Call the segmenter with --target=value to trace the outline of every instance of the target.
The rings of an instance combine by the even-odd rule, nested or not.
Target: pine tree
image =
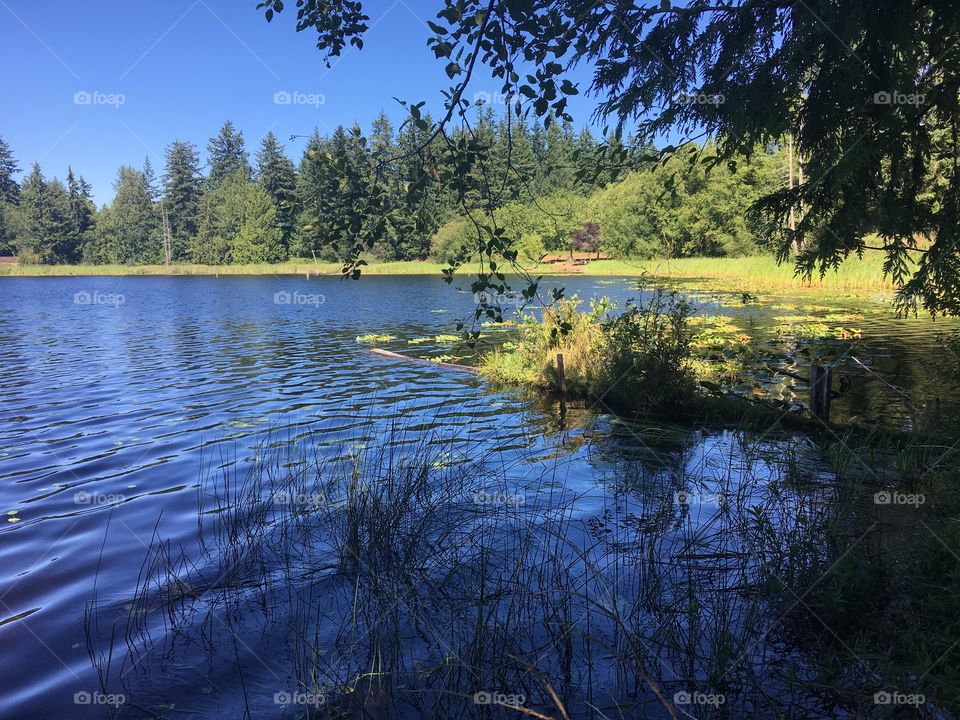
[[[213,190],[205,196],[202,202],[200,226],[191,251],[191,257],[194,262],[211,265],[235,263],[275,262],[282,260],[283,249],[281,231],[277,224],[276,209],[270,196],[263,188],[246,180],[239,174],[225,179]]]
[[[149,156],[145,156],[142,173],[144,177],[145,183],[152,201],[155,202],[159,199],[160,195],[155,174]]]
[[[572,190],[575,185],[576,166],[574,160],[575,147],[574,134],[572,128],[568,122],[561,124],[555,121],[550,123],[545,133],[545,155],[543,167],[545,171],[541,179],[540,191],[545,194],[549,192]]]
[[[295,253],[330,260],[346,261],[384,232],[386,222],[387,202],[383,187],[374,181],[375,173],[366,143],[356,126],[349,132],[339,125],[329,139],[323,139],[315,132],[303,158],[298,186],[298,194],[302,207],[297,231]]]
[[[270,197],[276,210],[275,222],[281,233],[282,256],[287,257],[293,234],[297,206],[296,199],[297,177],[296,169],[293,163],[286,155],[283,147],[272,132],[268,132],[257,154],[257,169],[256,182]]]
[[[10,255],[14,253],[14,245],[16,234],[14,230],[15,223],[14,218],[15,210],[13,206],[18,203],[20,190],[19,186],[13,176],[20,170],[9,146],[0,136],[0,255]]]
[[[163,196],[164,210],[168,218],[172,240],[172,249],[171,256],[174,261],[185,259],[187,255],[187,249],[193,237],[197,234],[199,206],[203,191],[203,180],[199,168],[199,157],[195,146],[188,142],[174,141],[167,149],[165,153],[166,166],[163,178]]]
[[[70,245],[76,250],[72,253],[77,257],[83,256],[85,246],[90,242],[94,224],[96,209],[91,197],[91,186],[82,177],[76,178],[71,167],[68,167],[67,180],[67,188],[69,207]]]
[[[504,190],[501,205],[522,198],[529,198],[531,187],[537,171],[537,166],[529,130],[524,118],[511,115],[508,110],[501,118],[498,124],[497,141],[495,154],[501,165],[502,178],[498,178],[497,182],[503,186]]]
[[[39,164],[34,163],[31,172],[22,184],[20,201],[25,223],[25,237],[20,252],[30,259],[45,264],[53,264],[67,262],[76,262],[78,258],[78,248],[72,243],[73,239],[70,234],[69,205],[68,195],[62,184],[55,178],[49,181],[44,180]]]
[[[163,257],[160,229],[160,217],[150,195],[146,180],[143,173],[131,167],[121,166],[114,186],[116,193],[113,201],[102,213],[97,223],[87,260],[92,262],[122,264],[158,264]]]
[[[7,143],[0,136],[0,202],[7,202],[12,204],[16,204],[19,197],[19,186],[13,176],[19,171],[19,169],[11,149]]]
[[[217,136],[210,139],[208,143],[208,163],[209,169],[208,182],[210,189],[214,188],[227,177],[231,177],[238,173],[248,180],[252,173],[247,152],[245,148],[243,133],[235,130],[232,122],[227,120],[221,128]]]

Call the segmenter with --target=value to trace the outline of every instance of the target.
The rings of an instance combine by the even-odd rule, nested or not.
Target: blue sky
[[[12,147],[22,171],[38,160],[46,176],[64,177],[68,165],[92,183],[97,204],[109,202],[118,165],[141,166],[148,155],[158,175],[162,172],[164,148],[175,138],[195,142],[205,160],[207,139],[229,118],[243,131],[251,153],[270,129],[282,139],[291,158],[299,159],[304,141],[288,141],[291,135],[308,135],[316,125],[322,133],[358,121],[366,129],[382,107],[398,122],[404,114],[392,97],[425,102],[438,111],[449,81],[425,42],[430,33],[425,23],[442,4],[433,0],[367,0],[364,4],[372,24],[362,51],[350,48],[327,69],[312,32],[295,33],[295,2],[268,25],[254,0],[166,0],[160,2],[0,0],[0,134]],[[581,94],[570,105],[578,126],[589,122],[594,102]],[[496,90],[498,86],[485,72],[472,82],[471,93]],[[275,104],[276,93],[290,93],[290,104]]]

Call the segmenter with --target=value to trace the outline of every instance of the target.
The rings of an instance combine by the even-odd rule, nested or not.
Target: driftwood
[[[414,357],[378,348],[374,348],[369,351],[379,356],[390,359],[406,361],[411,363],[466,372],[476,375],[478,372],[477,368],[458,364],[444,362],[440,362],[427,359]]]

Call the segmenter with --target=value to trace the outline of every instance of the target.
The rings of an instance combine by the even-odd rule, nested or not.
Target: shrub
[[[689,319],[693,311],[690,305],[674,293],[657,289],[648,301],[638,303],[628,302],[625,311],[603,323],[606,351],[600,359],[608,405],[623,409],[634,409],[660,414],[688,408],[695,400],[695,380],[688,364],[691,353],[691,337]]]
[[[609,316],[611,306],[607,300],[592,303],[589,313],[579,312],[580,299],[562,300],[544,310],[542,322],[528,315],[521,326],[521,338],[512,351],[496,351],[485,358],[482,367],[483,373],[495,381],[522,384],[555,392],[560,390],[557,355],[563,353],[568,397],[584,399],[621,411],[667,414],[689,408],[696,400],[694,376],[689,366],[691,347],[689,319],[693,309],[674,294],[657,289],[648,300],[628,303],[621,315]]]

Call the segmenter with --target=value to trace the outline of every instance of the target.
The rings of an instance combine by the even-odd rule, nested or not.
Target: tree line
[[[18,165],[10,148],[0,137],[0,255],[16,255],[23,263],[166,264],[272,263],[294,258],[346,261],[361,243],[365,252],[377,260],[463,259],[478,241],[473,209],[486,214],[516,241],[523,258],[534,260],[551,251],[601,250],[620,256],[728,255],[754,252],[763,241],[749,222],[747,210],[755,200],[783,184],[786,171],[781,148],[767,147],[736,164],[724,162],[708,171],[694,160],[717,155],[712,144],[690,144],[661,162],[653,148],[611,137],[598,140],[586,129],[576,132],[569,121],[528,124],[508,111],[497,116],[489,106],[478,108],[474,123],[449,135],[428,136],[429,115],[395,129],[384,112],[376,118],[367,136],[357,127],[338,127],[328,137],[314,131],[296,165],[272,131],[264,137],[251,160],[243,134],[228,120],[208,142],[206,167],[195,144],[177,139],[168,146],[159,178],[148,157],[140,168],[123,166],[118,169],[113,200],[101,208],[94,207],[90,184],[70,168],[64,181],[45,177],[37,162],[18,184]],[[613,144],[629,172],[597,173],[599,155]]]

